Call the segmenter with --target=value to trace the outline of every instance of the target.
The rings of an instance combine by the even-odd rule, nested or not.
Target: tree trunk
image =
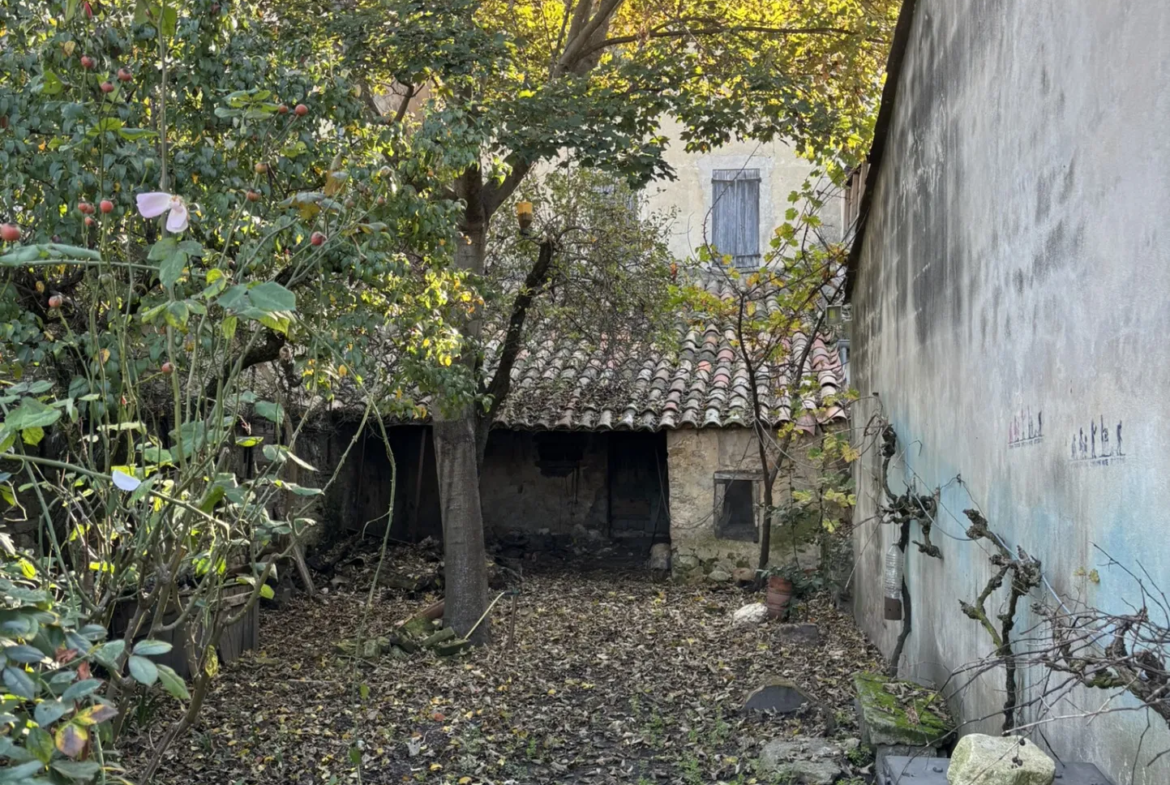
[[[486,609],[488,587],[482,513],[480,502],[474,411],[469,405],[456,419],[436,419],[434,423],[434,441],[444,534],[445,572],[445,597],[444,622],[461,636],[471,629]],[[476,631],[476,643],[482,643],[489,639],[487,620]]]
[[[470,403],[451,413],[444,413],[441,406],[435,409],[433,433],[443,529],[445,565],[445,595],[444,622],[460,635],[466,634],[481,617],[487,606],[487,586],[486,554],[478,472],[475,405]],[[481,275],[484,270],[487,217],[481,202],[482,182],[477,168],[471,167],[458,179],[457,192],[466,205],[462,229],[464,236],[456,247],[455,262],[457,267]],[[478,338],[481,326],[479,318],[472,318],[463,327],[463,335],[474,340]],[[475,642],[482,643],[490,640],[490,628],[486,619],[476,631]],[[467,353],[459,360],[472,366],[475,361],[473,353]]]

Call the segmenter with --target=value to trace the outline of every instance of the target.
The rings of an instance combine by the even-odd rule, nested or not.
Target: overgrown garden
[[[836,184],[866,147],[895,3],[763,3],[723,0],[673,6],[620,0],[545,2],[366,0],[351,3],[179,0],[12,0],[0,10],[0,458],[0,487],[8,520],[32,522],[30,542],[3,539],[3,704],[5,781],[108,781],[124,775],[119,750],[145,697],[164,690],[175,702],[132,775],[150,782],[188,737],[221,673],[216,644],[299,558],[322,496],[351,456],[322,473],[297,448],[306,424],[321,411],[340,404],[359,410],[363,429],[388,443],[388,422],[422,416],[434,420],[444,526],[446,626],[485,643],[490,637],[485,548],[477,476],[493,414],[510,393],[510,366],[527,341],[552,335],[609,346],[655,340],[679,307],[721,309],[691,292],[661,243],[662,217],[638,215],[619,194],[671,173],[664,159],[663,117],[680,120],[686,147],[706,151],[733,137],[788,139]],[[808,244],[817,224],[813,191],[778,230],[773,271],[743,277],[744,356],[770,356],[820,329],[841,249]],[[518,201],[537,210],[532,227],[519,235],[510,214]],[[763,321],[749,301],[764,292],[784,305]],[[816,499],[848,506],[848,489],[833,480]],[[803,395],[805,351],[784,392],[795,399]],[[379,599],[376,570],[366,596],[363,624]],[[762,456],[776,437],[758,412]],[[849,457],[847,442],[834,440],[826,458]],[[707,248],[703,260],[721,271],[718,249]]]

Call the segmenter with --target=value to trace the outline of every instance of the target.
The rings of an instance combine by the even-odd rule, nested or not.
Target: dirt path
[[[796,612],[821,626],[822,644],[796,648],[777,645],[775,625],[733,629],[729,614],[752,598],[735,589],[716,590],[653,582],[636,573],[573,573],[562,570],[529,576],[519,600],[514,648],[506,648],[507,608],[497,618],[495,646],[445,661],[428,653],[403,662],[386,657],[358,666],[335,653],[335,641],[355,635],[364,592],[337,587],[319,603],[302,600],[262,615],[261,650],[223,670],[194,733],[174,748],[159,783],[359,783],[354,760],[360,758],[362,783],[747,783],[755,776],[754,761],[761,743],[786,733],[822,733],[825,717],[837,735],[854,735],[850,675],[876,665],[877,652],[866,645],[849,618],[816,600]],[[788,720],[743,717],[737,711],[747,693],[769,676],[790,678],[829,708],[823,714]],[[381,635],[427,601],[390,593],[371,615],[371,630]],[[154,716],[161,722],[174,708],[164,705]]]

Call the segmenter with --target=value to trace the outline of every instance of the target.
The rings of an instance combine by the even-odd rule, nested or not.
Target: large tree
[[[540,163],[566,161],[619,174],[635,184],[672,174],[662,154],[668,142],[660,130],[663,118],[674,117],[683,127],[681,143],[691,150],[708,150],[733,138],[786,139],[809,156],[828,150],[848,156],[861,150],[867,141],[885,50],[898,5],[897,0],[849,0],[817,2],[794,0],[703,0],[695,3],[654,0],[453,0],[440,4],[409,0],[356,0],[339,27],[349,64],[363,72],[368,105],[392,123],[417,122],[416,136],[443,150],[449,178],[437,195],[460,205],[453,265],[478,277],[485,272],[491,220]],[[487,594],[483,527],[477,465],[492,408],[473,398],[457,397],[437,409],[434,426],[446,554],[447,623],[464,634],[485,610]],[[463,362],[473,369],[480,361],[481,320],[473,317],[465,321]]]

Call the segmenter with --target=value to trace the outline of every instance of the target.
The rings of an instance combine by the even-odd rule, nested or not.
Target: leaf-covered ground
[[[338,655],[336,641],[356,636],[371,570],[359,568],[333,580],[329,593],[315,602],[301,597],[282,609],[262,612],[261,649],[222,670],[194,731],[173,747],[158,782],[169,783],[659,783],[768,782],[754,771],[760,745],[783,734],[854,736],[851,674],[878,666],[877,651],[868,646],[847,616],[817,599],[797,608],[794,614],[821,626],[819,646],[779,646],[775,626],[731,627],[731,611],[757,598],[735,588],[716,589],[653,581],[642,571],[577,570],[562,563],[528,571],[517,602],[514,640],[509,646],[510,608],[505,598],[493,614],[495,644],[445,661],[428,652],[402,662],[385,656],[366,664]],[[823,710],[788,719],[743,715],[738,710],[747,694],[770,676],[792,679],[823,704]],[[369,632],[379,636],[435,598],[386,589],[368,617]],[[140,712],[156,737],[176,707],[163,703]],[[144,729],[128,752],[130,773],[149,745],[151,733]]]

